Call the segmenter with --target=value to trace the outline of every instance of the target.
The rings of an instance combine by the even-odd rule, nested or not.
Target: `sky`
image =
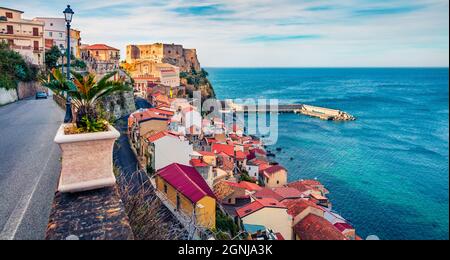
[[[282,0],[173,0],[159,1],[149,0],[80,0],[67,2],[59,0],[1,0],[0,6],[23,10],[25,18],[42,17],[61,17],[66,4],[70,4],[75,13],[72,24],[73,28],[81,30],[82,42],[87,44],[104,43],[120,49],[124,59],[126,44],[143,44],[159,42],[181,44],[188,48],[196,48],[203,67],[449,67],[449,0],[443,0]]]

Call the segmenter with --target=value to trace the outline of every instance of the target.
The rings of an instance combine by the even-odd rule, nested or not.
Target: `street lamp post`
[[[70,81],[70,61],[71,57],[70,40],[70,24],[72,20],[72,17],[74,13],[72,9],[71,10],[70,5],[67,5],[67,7],[64,11],[65,18],[67,29],[67,46],[66,50],[67,60],[67,65],[66,72],[67,80]],[[67,94],[66,103],[66,114],[64,119],[64,123],[68,123],[72,122],[73,118],[72,119],[71,98],[68,92]]]

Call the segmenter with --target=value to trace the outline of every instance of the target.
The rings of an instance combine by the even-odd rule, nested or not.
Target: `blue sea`
[[[279,142],[269,149],[275,152],[276,148],[282,148],[281,152],[276,152],[276,160],[289,170],[289,181],[317,177],[331,192],[329,196],[333,204],[333,209],[349,220],[362,238],[375,234],[384,240],[405,239],[449,239],[449,89],[449,68],[394,68],[321,68],[313,69],[267,68],[263,69],[237,68],[207,68],[218,99],[235,98],[277,98],[282,103],[302,103],[339,109],[354,115],[358,120],[351,122],[331,122],[294,114],[279,114]]]

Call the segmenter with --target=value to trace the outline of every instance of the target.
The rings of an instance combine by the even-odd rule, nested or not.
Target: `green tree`
[[[26,82],[36,80],[37,76],[39,72],[39,68],[36,66],[26,62],[20,54],[10,49],[6,43],[0,42],[0,87],[4,88],[9,89],[17,87],[17,83],[20,81],[24,81]]]
[[[49,71],[57,67],[58,60],[60,59],[62,55],[60,49],[56,46],[52,46],[52,48],[51,49],[46,51],[45,54],[45,61],[46,69]]]
[[[95,75],[93,74],[82,75],[73,71],[71,73],[74,77],[73,81],[66,80],[61,71],[53,68],[50,80],[43,80],[43,85],[56,92],[67,92],[72,98],[72,103],[77,112],[76,121],[77,128],[85,129],[89,125],[94,125],[95,121],[102,120],[100,119],[96,109],[97,102],[101,99],[117,92],[130,91],[131,89],[128,83],[126,83],[125,78],[121,77],[117,80],[111,80],[112,77],[117,74],[117,72],[113,72],[106,75],[98,81],[95,80]]]

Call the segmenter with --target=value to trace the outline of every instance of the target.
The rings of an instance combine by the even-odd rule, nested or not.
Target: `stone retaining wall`
[[[17,101],[18,99],[17,93],[15,89],[11,89],[9,90],[2,88],[0,88],[0,106],[3,105],[4,105]]]

